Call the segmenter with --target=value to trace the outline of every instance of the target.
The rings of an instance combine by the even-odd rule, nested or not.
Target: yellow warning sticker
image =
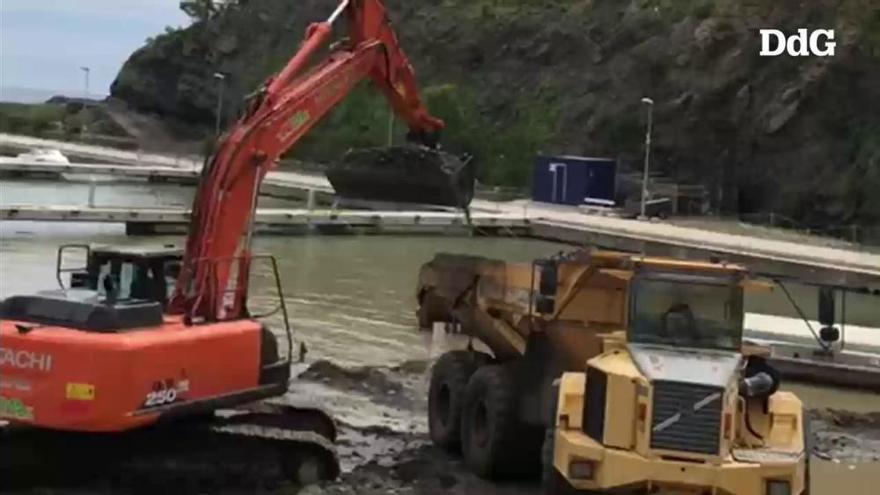
[[[94,385],[77,383],[68,383],[66,387],[66,398],[72,400],[91,401],[95,399],[95,389]]]

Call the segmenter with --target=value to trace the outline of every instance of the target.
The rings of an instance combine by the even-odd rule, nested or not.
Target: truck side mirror
[[[539,293],[544,296],[555,297],[558,286],[558,263],[554,260],[540,260],[536,262],[539,268],[539,274],[540,278],[539,287]]]
[[[818,295],[818,318],[821,325],[825,327],[834,325],[835,321],[835,292],[833,288],[827,287],[820,287]]]
[[[535,311],[540,314],[552,314],[555,310],[555,298],[549,297],[540,294],[536,297],[535,304]]]
[[[535,262],[538,271],[539,281],[538,293],[535,298],[535,311],[539,314],[552,314],[555,310],[555,298],[558,287],[558,263],[554,260],[539,260]]]

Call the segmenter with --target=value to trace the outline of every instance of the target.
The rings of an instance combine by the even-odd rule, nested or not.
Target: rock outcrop
[[[387,0],[388,8],[434,110],[450,123],[445,145],[475,154],[481,162],[484,182],[524,184],[535,152],[618,156],[626,167],[638,168],[644,134],[643,96],[651,96],[655,105],[655,162],[658,169],[679,180],[704,184],[711,189],[715,205],[729,212],[748,213],[774,211],[808,224],[880,225],[880,0],[629,0],[558,0],[546,3],[517,0]],[[112,87],[113,95],[140,109],[207,126],[213,123],[218,86],[214,72],[227,72],[226,107],[233,108],[297,48],[307,22],[325,18],[334,3],[320,0],[249,0],[210,19],[157,37],[130,57]],[[350,145],[376,144],[386,132],[387,112],[379,99],[363,91],[336,112],[298,150],[304,158],[330,159]],[[798,28],[835,28],[837,45],[835,57],[760,57],[759,29],[769,27],[792,33]]]

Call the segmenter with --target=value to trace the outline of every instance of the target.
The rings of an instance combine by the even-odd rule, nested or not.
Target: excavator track
[[[37,487],[100,486],[114,493],[164,489],[177,493],[192,493],[223,489],[258,490],[301,486],[338,477],[340,470],[334,444],[336,433],[334,422],[322,410],[260,403],[237,409],[218,411],[212,416],[177,419],[173,422],[121,434],[92,434],[56,432],[0,426],[0,475],[4,489],[29,489]]]

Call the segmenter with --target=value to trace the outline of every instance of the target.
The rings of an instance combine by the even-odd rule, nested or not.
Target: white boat
[[[59,149],[43,148],[34,148],[27,152],[18,154],[13,160],[42,163],[51,164],[70,164],[69,159]],[[60,173],[63,179],[74,182],[80,182],[84,181],[91,182],[111,182],[117,178],[110,174],[70,173]]]
[[[69,164],[70,162],[66,156],[59,150],[55,149],[41,149],[35,148],[25,153],[21,153],[16,156],[17,159],[23,161],[31,161],[43,163],[64,164]]]

